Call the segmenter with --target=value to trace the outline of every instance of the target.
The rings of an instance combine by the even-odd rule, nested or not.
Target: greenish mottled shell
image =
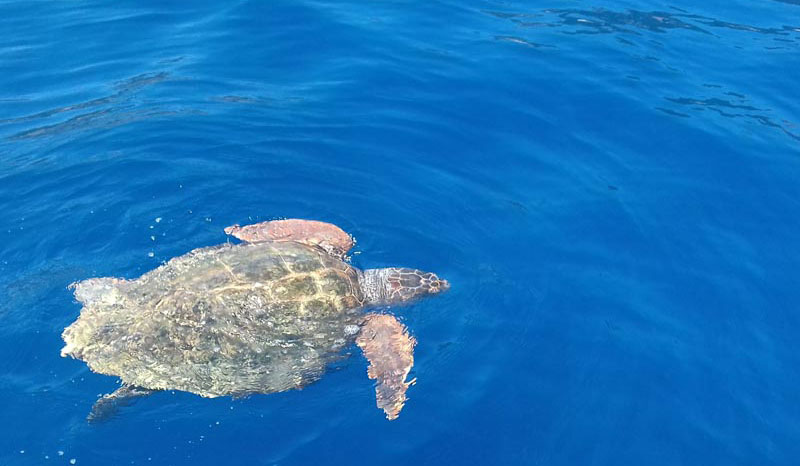
[[[358,270],[316,248],[292,242],[270,243],[227,245],[198,249],[176,258],[135,280],[130,281],[107,278],[86,280],[75,285],[75,295],[84,305],[79,319],[64,331],[65,349],[61,352],[83,360],[96,372],[118,376],[126,383],[152,389],[177,389],[208,396],[274,392],[300,387],[317,379],[327,365],[353,335],[354,325],[360,325],[364,298],[358,283]]]

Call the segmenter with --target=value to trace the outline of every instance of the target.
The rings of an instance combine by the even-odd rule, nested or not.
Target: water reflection
[[[89,129],[106,129],[142,120],[197,112],[140,109],[128,111],[121,111],[117,109],[106,109],[77,116],[61,123],[39,127],[17,133],[9,137],[10,140],[19,140],[36,138]]]
[[[723,117],[757,122],[761,125],[776,129],[795,140],[800,139],[795,123],[777,115],[776,111],[763,104],[758,106],[748,103],[747,93],[724,89],[718,85],[700,84],[704,89],[686,92],[681,96],[676,97],[672,88],[676,85],[697,89],[697,73],[703,69],[702,61],[725,50],[709,50],[708,46],[738,49],[758,47],[768,51],[796,49],[800,41],[800,27],[788,25],[764,27],[727,21],[696,14],[672,6],[672,11],[639,11],[635,10],[615,11],[607,9],[545,9],[535,12],[521,12],[493,10],[481,10],[484,15],[513,23],[521,33],[494,35],[495,39],[535,48],[557,48],[558,34],[579,35],[610,35],[626,48],[616,51],[624,51],[634,62],[627,65],[633,68],[617,69],[626,66],[624,62],[612,69],[632,80],[648,85],[647,72],[654,74],[654,81],[647,90],[658,93],[658,86],[662,87],[662,94],[650,97],[668,103],[653,105],[654,109],[669,115],[684,118],[693,116],[687,110],[698,112],[709,110]],[[675,42],[669,44],[658,37],[673,30],[689,31]],[[718,75],[723,71],[709,64],[708,72]],[[718,95],[708,95],[708,88],[725,90]],[[658,64],[660,69],[649,69],[642,62]],[[698,55],[689,61],[685,60],[695,49]],[[800,4],[800,0],[777,0],[787,3]],[[667,45],[674,49],[674,53],[663,53]],[[694,69],[679,69],[689,63]],[[754,41],[741,41],[749,35]],[[643,52],[631,53],[634,47]],[[662,73],[670,73],[667,81]]]
[[[142,108],[136,109],[136,105],[130,101],[145,88],[168,80],[170,76],[168,72],[154,72],[141,74],[117,83],[112,87],[117,91],[110,95],[75,104],[54,108],[24,116],[0,120],[0,125],[12,125],[37,122],[37,126],[17,132],[7,138],[13,140],[34,138],[71,131],[94,128],[106,128],[142,119],[175,114],[175,111],[169,111],[157,108],[146,109]],[[65,121],[52,124],[40,121],[72,112],[80,112],[85,110],[92,110],[77,115]]]
[[[610,10],[546,9],[539,14],[521,13],[512,13],[486,10],[484,13],[498,18],[507,19],[523,27],[554,27],[575,26],[577,28],[563,32],[569,34],[580,34],[624,32],[638,34],[632,27],[657,32],[664,32],[668,29],[686,29],[707,34],[711,34],[697,26],[678,19],[676,15],[664,12],[645,12],[630,10],[626,12],[615,12]]]
[[[798,27],[786,25],[780,27],[765,28],[743,24],[728,22],[700,15],[696,15],[674,7],[677,13],[658,11],[647,12],[634,10],[618,11],[603,9],[586,10],[578,9],[545,9],[538,13],[521,13],[484,10],[483,13],[499,18],[509,20],[523,27],[549,27],[562,28],[569,25],[574,28],[563,32],[569,34],[615,33],[619,32],[639,34],[638,30],[665,33],[672,29],[683,29],[703,34],[714,35],[710,28],[723,28],[732,30],[790,37],[795,32],[799,31]]]
[[[694,98],[665,98],[669,101],[681,105],[690,107],[701,111],[707,109],[715,112],[724,117],[733,118],[742,118],[754,121],[762,125],[778,129],[791,138],[800,141],[800,133],[793,132],[789,128],[793,128],[797,125],[788,120],[783,120],[780,124],[764,114],[755,113],[766,111],[747,105],[737,104],[723,99],[717,98],[698,99]],[[689,116],[662,108],[657,108],[666,113],[681,116]]]
[[[529,47],[536,48],[555,48],[555,46],[547,44],[532,42],[519,37],[513,36],[505,36],[499,35],[495,36],[495,40],[502,41],[506,41],[519,44],[525,45]]]
[[[562,25],[571,26],[576,26],[580,28],[567,32],[576,34],[583,33],[607,33],[624,32],[638,34],[635,29],[642,29],[655,32],[663,33],[670,29],[684,29],[705,34],[712,34],[697,26],[679,19],[679,15],[675,15],[665,12],[646,12],[631,10],[624,12],[616,12],[608,10],[567,10],[556,9],[552,10],[545,10],[546,13],[553,14],[559,17]]]

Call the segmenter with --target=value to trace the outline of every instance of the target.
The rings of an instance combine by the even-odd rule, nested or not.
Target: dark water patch
[[[773,118],[763,114],[767,110],[761,109],[748,105],[739,104],[720,98],[697,99],[687,98],[671,98],[667,97],[665,100],[684,106],[688,106],[696,110],[701,111],[708,109],[713,111],[726,118],[742,118],[751,120],[765,126],[778,129],[791,138],[796,140],[800,140],[800,134],[794,132],[795,123],[787,120],[776,122]]]
[[[165,72],[159,73],[152,73],[140,75],[114,84],[117,92],[111,95],[72,105],[57,108],[40,112],[36,114],[1,120],[0,124],[6,124],[26,122],[31,120],[42,119],[58,114],[114,103],[125,99],[131,93],[135,92],[143,87],[157,83],[166,80],[169,75]]]

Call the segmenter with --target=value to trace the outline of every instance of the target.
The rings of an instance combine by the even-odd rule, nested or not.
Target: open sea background
[[[800,237],[800,0],[623,1],[275,1],[214,2],[0,1],[0,420],[0,465],[227,465],[375,464],[632,465],[797,465],[800,457]],[[234,400],[165,392],[138,401],[105,425],[88,425],[84,418],[98,395],[116,389],[116,378],[91,373],[81,361],[60,358],[61,332],[81,310],[66,285],[95,275],[133,278],[190,249],[225,242],[224,226],[285,217],[319,219],[339,225],[358,239],[353,263],[360,267],[404,265],[437,272],[454,285],[447,294],[394,310],[419,341],[409,401],[399,419],[389,423],[377,408],[365,360],[354,346],[345,364],[305,390]]]

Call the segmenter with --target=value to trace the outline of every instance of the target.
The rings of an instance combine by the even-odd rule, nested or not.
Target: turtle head
[[[380,269],[368,269],[363,271],[360,278],[361,288],[369,305],[382,305],[402,303],[431,294],[435,294],[450,288],[448,281],[440,278],[436,274],[408,268],[382,268]]]

